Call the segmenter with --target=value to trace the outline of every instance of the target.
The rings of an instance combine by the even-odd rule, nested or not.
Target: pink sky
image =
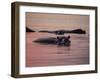
[[[76,29],[80,28],[88,32],[89,24],[89,15],[80,15],[66,14],[58,14],[44,13],[40,13],[26,12],[26,26],[30,28],[38,30],[43,29],[41,30],[45,29],[48,30],[63,29],[69,30]]]

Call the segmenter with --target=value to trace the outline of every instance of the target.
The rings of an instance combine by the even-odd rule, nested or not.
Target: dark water
[[[30,67],[43,66],[52,66],[67,65],[72,65],[85,64],[89,64],[89,40],[88,35],[84,34],[69,34],[71,37],[71,45],[70,47],[60,46],[60,47],[56,45],[45,45],[37,43],[31,42],[39,38],[46,37],[50,37],[52,36],[56,37],[56,35],[47,33],[30,32],[31,33],[26,33],[26,67]],[[66,37],[68,35],[67,33]]]

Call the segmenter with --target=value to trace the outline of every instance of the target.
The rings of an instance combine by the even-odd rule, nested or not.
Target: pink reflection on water
[[[39,38],[50,36],[50,37],[52,36],[57,37],[53,34],[40,33],[34,32],[35,33],[29,32],[31,33],[26,33],[26,67],[30,67],[43,66],[52,66],[67,65],[72,65],[85,64],[89,64],[89,40],[88,36],[84,35],[71,35],[71,46],[69,47],[59,47],[56,45],[45,45],[37,43],[31,42]]]

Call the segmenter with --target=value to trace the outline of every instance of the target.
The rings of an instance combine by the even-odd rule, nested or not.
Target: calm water
[[[52,36],[56,37],[56,35],[47,33],[29,32],[31,33],[26,33],[26,67],[30,67],[43,66],[52,66],[67,65],[72,65],[85,64],[89,64],[89,39],[87,35],[83,34],[70,34],[71,36],[71,45],[70,47],[66,47],[62,46],[63,47],[59,47],[56,45],[47,45],[31,42],[39,38],[47,37],[51,37]]]

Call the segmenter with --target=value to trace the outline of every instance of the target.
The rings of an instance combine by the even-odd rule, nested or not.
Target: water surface
[[[85,64],[89,64],[89,40],[88,35],[82,34],[68,34],[64,36],[66,36],[70,35],[71,37],[71,45],[70,47],[60,46],[60,47],[56,45],[49,44],[49,45],[40,44],[38,43],[34,43],[33,41],[39,38],[48,37],[56,37],[56,35],[47,33],[34,32],[30,32],[28,33],[27,31],[26,36],[26,67],[34,67],[49,66],[53,66],[68,65],[74,65]]]

